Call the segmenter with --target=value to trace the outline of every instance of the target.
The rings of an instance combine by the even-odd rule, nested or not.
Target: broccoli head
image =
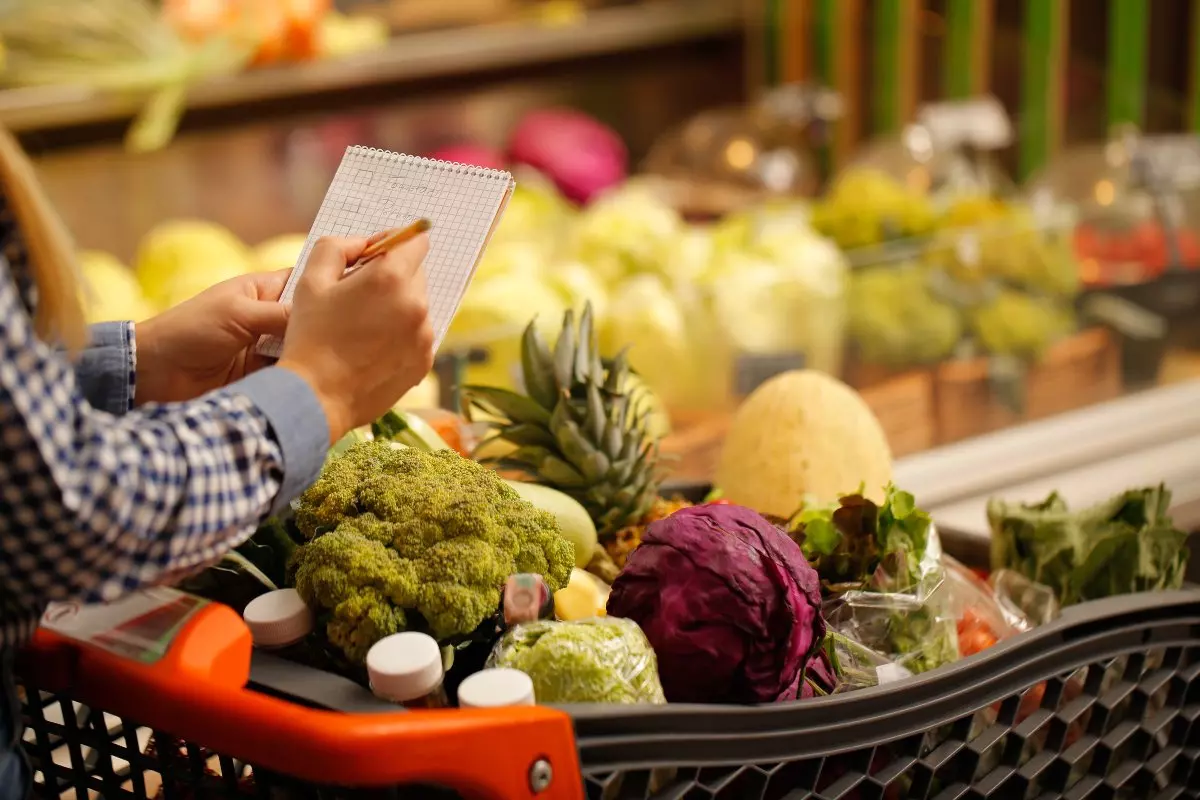
[[[562,536],[554,516],[531,505],[488,468],[448,450],[428,452],[376,441],[357,443],[327,465],[321,477],[300,497],[295,524],[308,541],[296,551],[291,567],[297,592],[311,605],[327,613],[327,638],[354,662],[361,662],[370,646],[384,636],[406,629],[425,630],[441,641],[470,633],[498,609],[503,582],[512,573],[534,572],[542,575],[553,592],[565,586],[574,563],[573,545]]]

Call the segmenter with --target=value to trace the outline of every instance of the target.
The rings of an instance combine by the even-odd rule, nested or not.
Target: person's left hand
[[[235,381],[272,362],[254,352],[254,346],[262,335],[283,336],[291,306],[277,302],[291,270],[277,272],[248,274],[219,283],[189,300],[135,326],[137,354],[135,404],[174,402],[190,400]]]

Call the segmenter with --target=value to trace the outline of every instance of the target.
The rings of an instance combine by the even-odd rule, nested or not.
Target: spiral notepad
[[[434,349],[440,345],[475,271],[478,262],[516,184],[509,172],[445,162],[354,145],[347,149],[279,301],[289,302],[315,242],[323,236],[367,236],[385,230],[404,226],[423,216],[432,221],[429,252],[424,263],[428,286],[429,318],[435,336]],[[283,340],[265,336],[258,345],[258,353],[279,358]]]

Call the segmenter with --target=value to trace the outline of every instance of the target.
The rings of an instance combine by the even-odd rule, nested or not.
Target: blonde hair
[[[10,132],[0,127],[0,181],[24,242],[34,283],[38,291],[38,304],[34,317],[35,332],[44,341],[65,346],[71,353],[76,353],[87,344],[88,333],[79,291],[79,280],[74,247],[67,229],[49,201],[37,177],[31,162]]]

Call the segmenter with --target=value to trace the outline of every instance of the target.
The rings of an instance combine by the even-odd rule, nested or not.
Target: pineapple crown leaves
[[[521,357],[525,395],[496,387],[464,386],[465,412],[477,407],[497,419],[490,423],[495,434],[485,439],[481,447],[497,439],[511,443],[517,449],[491,461],[502,467],[513,468],[572,494],[590,510],[602,531],[626,522],[634,513],[644,513],[655,500],[659,483],[657,443],[649,440],[646,413],[639,387],[629,387],[630,367],[625,349],[607,364],[600,358],[591,303],[587,303],[577,321],[573,310],[566,311],[559,337],[551,350],[533,320],[522,335]]]

